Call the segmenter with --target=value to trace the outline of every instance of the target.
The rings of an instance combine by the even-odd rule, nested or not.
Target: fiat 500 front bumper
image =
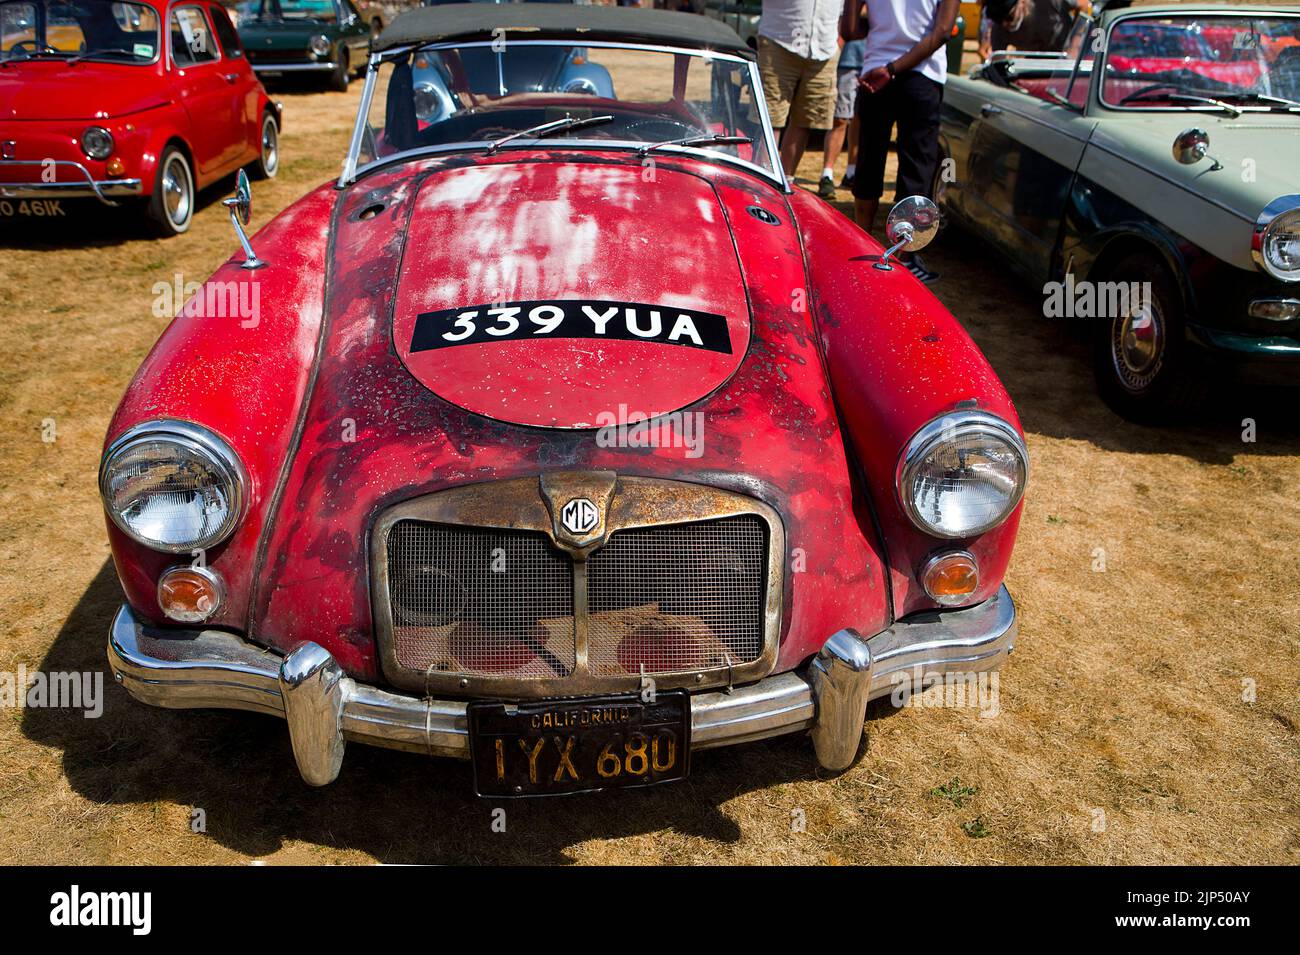
[[[467,701],[434,699],[389,691],[347,678],[330,653],[314,642],[305,642],[283,656],[220,630],[187,631],[151,627],[123,605],[113,621],[108,648],[108,661],[116,679],[140,702],[171,708],[232,708],[286,718],[296,762],[306,783],[323,786],[338,777],[347,740],[429,755],[469,759]],[[692,751],[752,741],[792,732],[809,731],[821,766],[838,772],[852,764],[861,744],[867,703],[904,685],[916,690],[942,674],[993,670],[1012,649],[1017,631],[1015,607],[1004,586],[995,596],[975,607],[914,615],[867,639],[848,628],[834,633],[807,667],[727,690],[695,693],[689,698]]]

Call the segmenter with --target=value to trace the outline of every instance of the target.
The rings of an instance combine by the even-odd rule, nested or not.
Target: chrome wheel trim
[[[180,154],[174,154],[168,158],[163,170],[162,183],[164,205],[167,216],[174,227],[183,227],[189,219],[192,207],[192,181],[184,159]]]
[[[274,119],[268,115],[263,121],[261,145],[263,169],[268,176],[274,175],[278,167],[278,130]]]
[[[1165,357],[1166,343],[1165,322],[1154,302],[1129,311],[1113,320],[1110,339],[1112,364],[1119,382],[1127,390],[1133,393],[1141,393],[1149,388],[1161,371]]]

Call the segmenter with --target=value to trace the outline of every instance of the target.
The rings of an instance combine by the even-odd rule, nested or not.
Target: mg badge
[[[561,526],[572,535],[579,536],[584,535],[596,527],[599,521],[599,512],[595,504],[587,498],[574,498],[564,505],[561,512]]]
[[[13,160],[15,157],[16,141],[12,140],[7,140],[0,143],[0,158],[7,160]]]

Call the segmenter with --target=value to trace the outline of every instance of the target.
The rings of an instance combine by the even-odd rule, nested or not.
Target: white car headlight
[[[1300,281],[1300,196],[1286,196],[1275,200],[1267,206],[1258,218],[1253,235],[1252,254],[1257,264],[1270,275],[1282,281],[1293,282]]]
[[[223,440],[202,426],[180,421],[152,421],[128,430],[109,447],[101,464],[99,484],[106,511],[116,526],[141,545],[160,551],[180,554],[211,547],[228,537],[242,517],[247,483],[242,463]]]
[[[954,539],[973,537],[997,526],[1008,517],[1022,498],[1027,479],[1028,457],[1025,444],[1011,424],[991,414],[974,410],[946,413],[923,426],[908,444],[898,464],[897,487],[902,509],[920,530],[935,537]]]
[[[311,38],[309,42],[309,49],[316,55],[320,57],[327,56],[331,50],[331,45],[329,39],[324,35],[316,35]]]
[[[90,159],[103,160],[113,153],[114,141],[110,132],[102,127],[92,126],[84,130],[81,139],[81,147],[83,151]]]

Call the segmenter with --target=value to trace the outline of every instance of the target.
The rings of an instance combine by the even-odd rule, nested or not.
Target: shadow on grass
[[[305,785],[298,776],[282,720],[231,711],[164,710],[137,703],[108,676],[104,650],[109,622],[122,597],[111,562],[106,562],[80,599],[41,664],[42,671],[105,671],[103,716],[85,720],[80,711],[26,709],[21,729],[32,741],[61,750],[68,785],[89,801],[111,804],[169,802],[206,811],[207,833],[199,836],[179,828],[174,840],[209,839],[252,857],[266,856],[292,840],[343,850],[359,850],[387,863],[560,863],[569,861],[567,850],[584,840],[626,837],[665,829],[726,844],[740,840],[740,828],[717,807],[745,792],[818,775],[811,745],[799,736],[694,754],[691,776],[686,781],[653,788],[544,799],[494,802],[473,797],[469,763],[429,758],[350,744],[338,782],[318,790]],[[492,832],[492,809],[505,806],[507,833]]]

